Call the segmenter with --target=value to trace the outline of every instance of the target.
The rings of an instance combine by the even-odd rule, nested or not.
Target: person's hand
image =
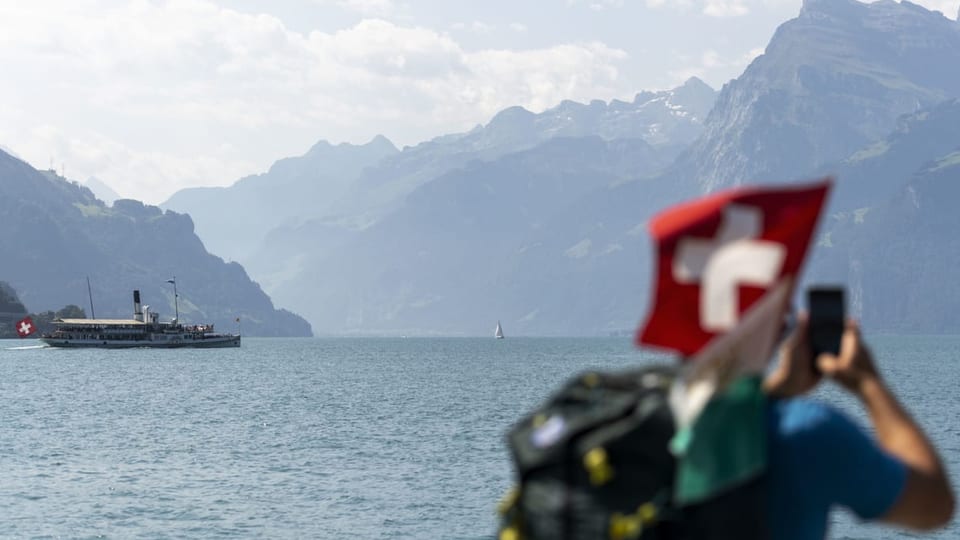
[[[862,394],[864,383],[879,380],[879,374],[877,370],[870,351],[862,341],[857,323],[852,320],[848,320],[841,341],[840,354],[821,353],[816,360],[817,365],[823,375],[833,379],[850,391],[858,396]]]
[[[790,397],[806,393],[815,387],[821,380],[821,375],[814,367],[811,351],[807,337],[808,329],[808,318],[806,313],[800,313],[797,318],[796,326],[780,347],[778,364],[764,381],[764,388],[769,395],[780,397]]]

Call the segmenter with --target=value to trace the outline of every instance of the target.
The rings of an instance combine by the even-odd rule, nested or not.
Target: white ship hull
[[[241,346],[241,336],[229,334],[213,334],[197,336],[191,334],[179,335],[156,334],[145,336],[141,339],[102,339],[98,338],[58,337],[54,335],[41,337],[41,341],[52,347],[65,348],[106,348],[113,349],[136,348],[225,348]]]

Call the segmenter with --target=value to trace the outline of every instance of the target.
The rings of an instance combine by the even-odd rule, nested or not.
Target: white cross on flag
[[[831,183],[829,178],[815,183],[800,186],[748,187],[717,193],[664,211],[651,221],[650,230],[657,247],[658,260],[654,302],[648,319],[637,335],[637,343],[675,350],[694,362],[718,354],[736,356],[741,369],[758,370],[763,368],[782,323],[784,313]]]
[[[23,338],[28,336],[35,332],[36,328],[31,318],[28,316],[23,319],[17,322],[15,326],[19,337]]]

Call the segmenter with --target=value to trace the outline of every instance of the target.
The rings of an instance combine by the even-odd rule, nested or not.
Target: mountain
[[[648,174],[663,166],[655,149],[641,139],[606,141],[598,137],[553,139],[529,150],[452,171],[415,189],[395,212],[369,228],[339,237],[336,249],[320,251],[296,250],[297,240],[276,246],[266,259],[283,268],[270,293],[276,300],[304,314],[320,332],[382,334],[474,334],[502,315],[513,321],[522,315],[512,304],[556,293],[541,285],[525,292],[514,289],[516,258],[527,252],[537,252],[541,237],[554,237],[553,223],[566,221],[566,211],[579,200],[596,190],[607,191],[637,176]],[[530,326],[510,325],[515,331],[548,333],[554,319],[545,318]],[[302,232],[292,231],[284,237],[305,239],[321,231],[319,225]],[[552,271],[548,266],[537,268],[531,278]],[[584,247],[566,246],[572,258]],[[328,230],[327,238],[336,236]]]
[[[868,5],[852,0],[805,0],[798,17],[779,26],[764,54],[754,60],[741,76],[724,86],[705,124],[705,132],[678,166],[678,175],[697,181],[703,191],[752,182],[784,181],[798,178],[802,173],[844,158],[864,146],[887,135],[901,115],[912,113],[960,94],[960,70],[946,67],[960,65],[960,24],[907,1],[882,0]]]
[[[681,86],[667,91],[638,93],[632,102],[614,100],[609,103],[598,100],[583,104],[567,100],[541,113],[534,113],[520,107],[510,107],[495,115],[487,125],[478,127],[466,133],[446,135],[404,150],[400,154],[384,160],[365,172],[338,203],[341,214],[361,216],[352,223],[366,226],[395,210],[405,196],[421,185],[449,172],[475,161],[488,162],[508,154],[528,150],[552,139],[562,137],[598,137],[604,140],[641,139],[659,152],[661,160],[670,160],[701,133],[704,120],[716,97],[716,92],[699,79],[691,78]]]
[[[893,131],[886,137],[854,153],[845,160],[821,168],[817,175],[828,174],[836,176],[839,180],[831,197],[831,210],[841,212],[874,207],[902,194],[906,180],[927,164],[951,152],[960,140],[960,99],[949,99],[936,105],[899,118]]]
[[[840,183],[816,253],[810,265],[810,281],[843,283],[848,284],[850,311],[871,328],[890,332],[953,333],[960,331],[960,319],[954,315],[960,296],[953,284],[960,259],[960,242],[956,235],[960,221],[954,204],[960,191],[960,100],[949,101],[901,119],[899,126],[889,137],[858,152],[838,166]]]
[[[160,207],[189,214],[194,220],[206,246],[232,260],[244,260],[270,230],[283,224],[293,223],[335,211],[333,204],[366,168],[398,152],[392,143],[381,135],[364,145],[357,146],[348,144],[333,145],[321,140],[302,156],[278,160],[266,173],[245,177],[228,187],[190,188],[178,191]]]
[[[488,124],[464,133],[446,135],[399,151],[382,136],[363,146],[319,142],[304,156],[277,161],[267,173],[247,177],[226,188],[192,188],[178,192],[160,206],[190,215],[196,223],[198,233],[212,251],[251,266],[271,262],[258,259],[257,250],[272,251],[273,245],[262,240],[278,227],[285,231],[312,220],[343,235],[372,225],[399,207],[407,194],[427,182],[476,161],[492,161],[511,153],[523,151],[555,138],[595,136],[605,140],[640,138],[658,151],[658,161],[665,163],[698,136],[717,92],[695,77],[673,90],[638,93],[632,102],[615,100],[609,103],[597,100],[585,105],[568,100],[537,115],[517,106],[501,111]]]
[[[90,189],[97,198],[108,204],[111,204],[115,201],[123,198],[108,185],[98,178],[94,177],[89,177],[84,184],[86,187]]]
[[[17,321],[21,319],[27,314],[27,310],[21,301],[20,301],[16,292],[7,282],[0,281],[0,338],[11,338],[17,336],[14,326]]]
[[[141,289],[145,303],[153,304],[155,311],[173,316],[173,290],[166,280],[177,276],[181,320],[186,323],[214,323],[225,329],[234,327],[237,316],[243,320],[243,332],[249,335],[311,336],[310,324],[291,312],[275,309],[270,299],[237,263],[228,264],[208,253],[195,233],[190,217],[129,200],[118,200],[109,208],[87,188],[46,171],[41,173],[22,161],[0,151],[0,221],[6,233],[0,237],[0,277],[18,291],[20,299],[30,312],[57,310],[68,304],[88,306],[86,279],[89,275],[97,318],[129,318],[132,314],[131,290]]]
[[[954,285],[956,269],[960,263],[960,240],[955,233],[960,227],[960,217],[954,203],[960,195],[960,140],[954,150],[916,172],[898,194],[886,203],[870,210],[849,216],[836,226],[829,242],[834,255],[822,271],[848,284],[852,312],[860,316],[865,326],[880,331],[908,333],[957,333],[960,329],[960,319],[956,315],[956,307],[960,301],[960,290]]]
[[[511,107],[500,112],[485,126],[454,138],[445,137],[423,145],[424,148],[441,145],[455,146],[458,153],[475,153],[484,159],[531,148],[553,138],[597,136],[605,140],[640,138],[654,147],[683,147],[698,136],[703,122],[714,103],[717,92],[695,77],[687,80],[683,85],[668,91],[638,93],[631,103],[615,99],[609,103],[598,100],[585,104],[567,100],[539,114],[532,113],[520,107]]]

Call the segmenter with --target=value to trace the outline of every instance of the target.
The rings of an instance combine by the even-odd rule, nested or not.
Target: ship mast
[[[88,294],[90,306],[91,313],[90,318],[92,319],[96,319],[95,315],[94,306],[92,298],[92,293],[90,283],[89,276],[87,276]]]

